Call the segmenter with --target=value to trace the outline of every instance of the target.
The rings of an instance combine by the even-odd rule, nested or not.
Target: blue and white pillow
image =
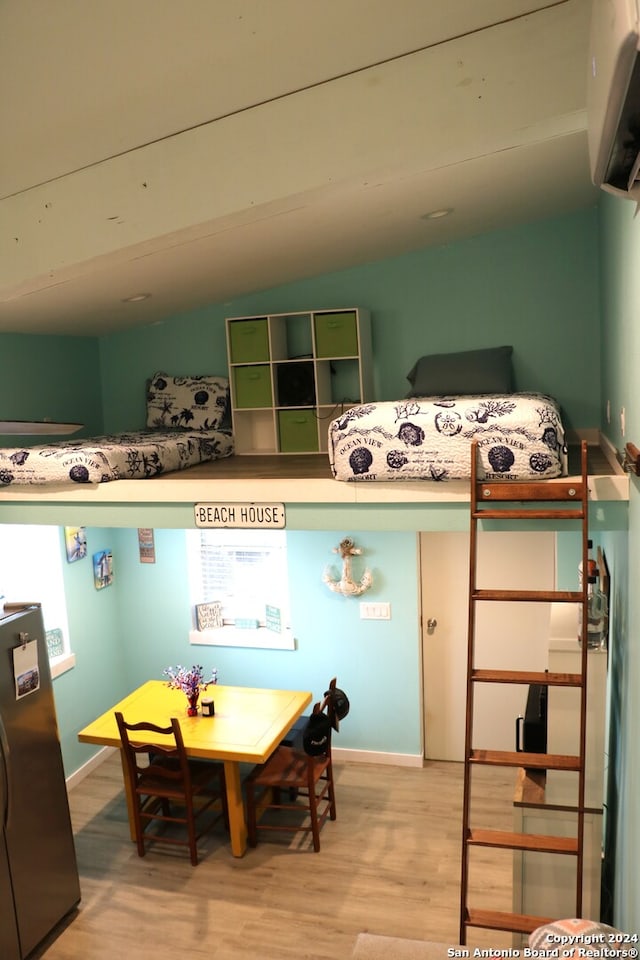
[[[227,377],[209,375],[185,377],[173,377],[163,372],[157,372],[149,382],[147,394],[147,426],[155,428],[180,428],[190,430],[212,430],[219,429],[225,420],[229,396],[229,382]]]

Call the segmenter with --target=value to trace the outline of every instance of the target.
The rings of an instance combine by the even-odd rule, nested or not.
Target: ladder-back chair
[[[178,718],[173,718],[166,728],[149,722],[127,723],[120,712],[115,713],[121,740],[125,771],[133,804],[134,828],[139,857],[145,856],[147,842],[158,842],[188,847],[192,865],[198,864],[197,840],[221,818],[215,815],[214,805],[219,802],[221,814],[228,823],[224,769],[222,763],[187,759]],[[180,836],[170,832],[168,828],[177,824],[185,827]],[[201,816],[208,811],[208,817]]]
[[[336,810],[331,748],[331,736],[335,719],[332,698],[327,695],[322,702],[316,703],[301,736],[301,747],[279,746],[265,763],[254,768],[245,782],[247,802],[248,844],[255,848],[259,831],[311,832],[314,851],[320,851],[320,830],[327,819],[336,820]],[[278,811],[275,818],[268,811]]]

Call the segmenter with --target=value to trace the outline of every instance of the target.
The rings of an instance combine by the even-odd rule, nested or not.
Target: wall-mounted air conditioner
[[[590,45],[590,56],[587,95],[588,134],[591,175],[595,184],[612,193],[640,201],[640,18],[637,0],[593,0]]]

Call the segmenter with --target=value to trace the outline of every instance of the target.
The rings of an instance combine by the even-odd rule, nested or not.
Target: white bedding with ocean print
[[[20,448],[0,448],[0,488],[17,485],[102,483],[122,479],[145,479],[184,469],[193,465],[226,457],[233,453],[233,438],[228,430],[202,430],[166,429],[129,432]]]
[[[530,480],[549,479],[567,475],[567,449],[559,405],[550,396],[534,393],[517,394],[411,398],[396,402],[367,403],[352,407],[330,423],[328,435],[328,454],[334,478],[344,481],[450,480],[470,478],[470,448],[472,440],[478,440],[479,458],[479,479]]]

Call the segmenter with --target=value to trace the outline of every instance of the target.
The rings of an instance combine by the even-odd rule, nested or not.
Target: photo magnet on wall
[[[67,561],[71,563],[87,556],[87,544],[85,527],[82,526],[78,527],[65,527],[64,532]]]
[[[96,589],[100,590],[112,584],[113,580],[113,561],[111,549],[105,549],[93,555],[93,562],[94,584]]]

